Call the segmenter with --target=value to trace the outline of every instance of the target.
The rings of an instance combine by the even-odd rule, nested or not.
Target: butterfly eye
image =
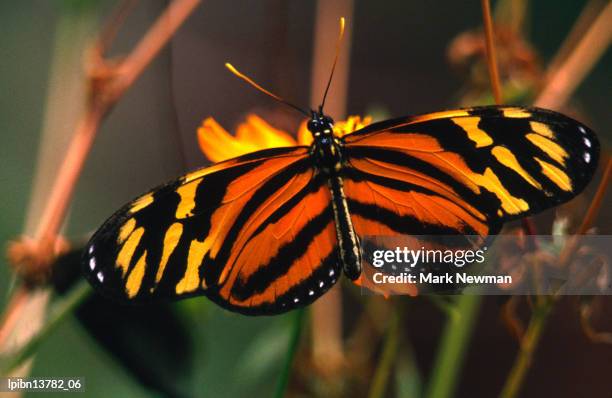
[[[319,123],[318,121],[313,119],[308,121],[307,127],[309,131],[313,132],[319,129]]]

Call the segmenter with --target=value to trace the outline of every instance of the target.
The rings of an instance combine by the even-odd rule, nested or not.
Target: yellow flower
[[[230,134],[211,117],[206,118],[198,129],[198,139],[200,147],[205,156],[213,162],[218,162],[259,150],[280,147],[287,147],[299,145],[310,145],[312,141],[312,135],[307,129],[307,119],[302,122],[296,135],[298,140],[288,133],[273,127],[257,115],[249,114],[245,121],[238,126],[235,136]],[[340,137],[362,128],[371,123],[371,117],[350,116],[346,121],[339,121],[334,124],[334,133]]]

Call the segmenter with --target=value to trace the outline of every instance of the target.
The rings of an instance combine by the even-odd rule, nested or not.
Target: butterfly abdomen
[[[328,184],[330,190],[339,252],[339,258],[346,276],[355,281],[361,275],[361,258],[359,241],[354,229],[349,210],[347,201],[344,192],[342,179],[337,174],[329,177]]]

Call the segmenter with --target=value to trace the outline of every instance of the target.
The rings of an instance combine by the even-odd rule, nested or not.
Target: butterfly
[[[278,314],[313,302],[337,282],[342,273],[354,281],[361,275],[360,238],[369,235],[396,235],[457,234],[487,236],[498,233],[504,223],[568,201],[582,191],[595,172],[599,154],[598,139],[590,128],[560,113],[536,108],[485,106],[404,117],[375,123],[340,138],[333,134],[333,120],[322,112],[313,111],[307,126],[313,137],[312,145],[261,150],[190,172],[133,200],[111,216],[93,236],[85,249],[84,266],[86,278],[102,293],[120,300],[136,301],[204,295],[225,308],[245,314]]]
[[[380,121],[341,137],[334,134],[334,121],[322,111],[338,57],[338,50],[323,99],[317,110],[305,111],[264,89],[226,63],[231,72],[263,92],[307,115],[312,144],[260,150],[190,172],[135,199],[113,214],[92,237],[84,251],[83,272],[91,284],[104,295],[122,301],[137,302],[204,295],[224,308],[244,314],[261,315],[277,314],[312,303],[334,285],[343,274],[355,282],[362,275],[360,242],[367,236],[422,235],[458,235],[486,237],[498,233],[504,223],[568,201],[582,191],[595,173],[599,155],[599,143],[592,129],[560,113],[536,108],[493,106],[458,109]],[[341,19],[340,41],[345,23]]]

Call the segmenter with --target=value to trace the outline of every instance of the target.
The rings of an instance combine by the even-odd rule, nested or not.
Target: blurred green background
[[[115,210],[136,195],[207,161],[198,150],[195,132],[202,119],[211,115],[230,131],[249,111],[256,111],[280,127],[294,129],[300,121],[226,72],[222,64],[228,59],[255,78],[260,84],[299,104],[308,104],[315,2],[270,0],[253,2],[215,0],[202,3],[166,48],[122,99],[104,123],[77,188],[66,232],[70,239],[82,239]],[[466,78],[448,65],[447,48],[453,37],[482,23],[479,1],[357,1],[347,23],[353,30],[348,99],[349,114],[360,114],[381,106],[392,117],[452,107]],[[67,51],[87,41],[87,32],[94,32],[115,3],[102,1],[0,1],[0,187],[0,242],[5,242],[21,234],[31,194],[47,100],[51,87],[50,77],[55,51]],[[193,375],[186,378],[185,390],[199,396],[271,396],[289,338],[289,315],[272,318],[249,318],[225,312],[201,297],[176,304],[176,312],[189,331],[194,349]],[[608,388],[612,349],[588,343],[579,330],[571,301],[558,307],[525,388],[525,396],[539,396],[555,390],[563,396],[591,396]],[[70,318],[44,343],[34,362],[33,376],[85,376],[88,396],[149,396],[153,394],[138,383],[82,329],[74,318]],[[498,304],[489,296],[483,308],[460,385],[460,396],[489,396],[498,392],[517,346],[497,321]],[[531,1],[526,34],[545,64],[552,58],[586,2]],[[571,99],[606,146],[610,139],[610,77],[612,54],[608,51]],[[402,336],[416,348],[417,361],[427,373],[443,319],[433,305],[419,298],[412,303],[407,319],[410,335]],[[149,0],[136,6],[111,51],[114,56],[126,53],[165,7],[167,1]],[[3,308],[12,279],[4,260],[0,270],[0,303]],[[346,307],[346,318],[354,317],[360,306]],[[609,222],[597,222],[610,227],[610,211],[601,215]],[[612,329],[610,318],[599,326]]]

